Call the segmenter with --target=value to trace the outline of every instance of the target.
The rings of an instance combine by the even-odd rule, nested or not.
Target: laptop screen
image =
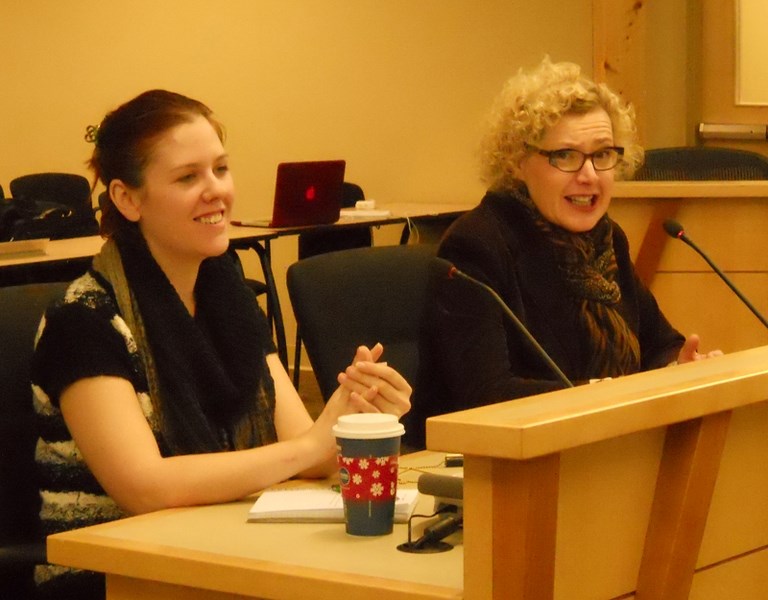
[[[339,219],[343,189],[345,166],[345,160],[331,160],[327,161],[286,162],[278,164],[272,220],[270,226],[275,227],[287,227],[335,223]]]

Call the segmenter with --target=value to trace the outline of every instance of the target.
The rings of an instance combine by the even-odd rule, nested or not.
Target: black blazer
[[[436,278],[426,312],[420,350],[420,373],[415,389],[409,441],[417,447],[423,446],[423,421],[429,416],[545,392],[563,387],[557,377],[487,294],[464,280]],[[457,220],[445,234],[437,254],[454,263],[459,269],[491,286],[509,306],[569,379],[579,383],[598,375],[587,373],[590,347],[581,328],[577,305],[559,272],[551,245],[536,228],[524,207],[510,195],[490,192],[477,207]],[[650,292],[638,278],[630,259],[627,238],[619,226],[613,223],[613,243],[619,269],[617,277],[622,296],[618,309],[638,338],[641,351],[641,371],[656,368],[674,361],[685,339],[667,321]]]

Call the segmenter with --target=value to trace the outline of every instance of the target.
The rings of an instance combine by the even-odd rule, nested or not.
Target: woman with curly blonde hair
[[[605,85],[593,82],[573,63],[552,63],[547,56],[534,70],[520,71],[507,82],[493,108],[481,150],[482,177],[489,190],[479,205],[454,223],[442,239],[438,254],[496,291],[569,379],[576,383],[628,374],[719,354],[698,354],[698,335],[686,339],[668,323],[650,292],[638,278],[631,262],[626,235],[607,214],[615,178],[630,177],[643,162],[643,151],[638,143],[633,109]],[[421,425],[428,416],[562,388],[563,383],[485,291],[463,280],[445,278],[436,283],[434,301],[428,311],[423,346],[422,372],[416,390],[414,422]],[[417,433],[414,443],[424,442]]]

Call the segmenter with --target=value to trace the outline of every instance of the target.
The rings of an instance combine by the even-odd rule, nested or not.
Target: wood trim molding
[[[687,598],[690,592],[699,552],[731,417],[731,410],[669,426],[666,433],[665,442],[638,580],[637,597],[670,600]]]

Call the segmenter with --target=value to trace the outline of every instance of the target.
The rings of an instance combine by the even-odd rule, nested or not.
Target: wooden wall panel
[[[768,107],[750,106],[736,106],[736,83],[736,0],[702,0],[701,86],[699,93],[701,108],[700,122],[726,124],[768,124]],[[768,154],[768,142],[757,140],[742,141],[736,140],[707,140],[706,145],[728,146]]]

